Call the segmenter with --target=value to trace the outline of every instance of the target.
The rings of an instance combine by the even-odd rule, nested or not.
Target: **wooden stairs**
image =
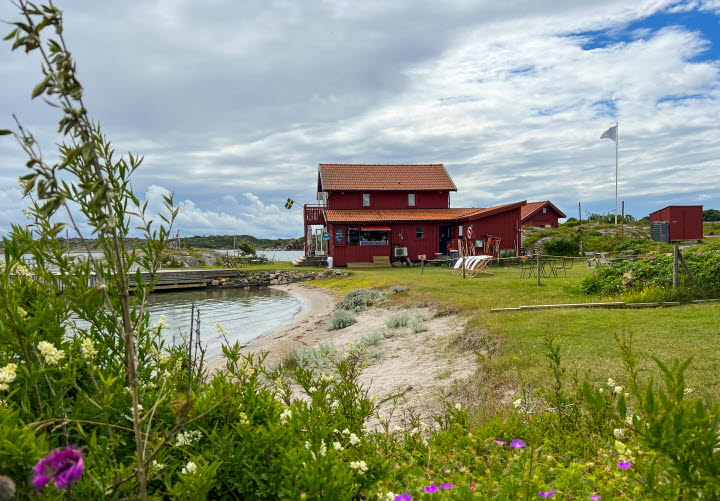
[[[327,267],[327,256],[315,256],[309,257],[305,256],[297,259],[292,262],[294,266],[299,267],[304,266],[323,267]]]

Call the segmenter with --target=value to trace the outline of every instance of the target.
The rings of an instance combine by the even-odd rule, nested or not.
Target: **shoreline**
[[[322,341],[322,337],[331,337],[332,333],[327,331],[327,336],[310,335],[315,331],[317,326],[326,322],[331,316],[337,301],[333,294],[326,290],[301,283],[293,283],[285,285],[272,285],[267,287],[291,293],[300,298],[303,304],[302,309],[289,323],[272,332],[264,334],[253,339],[241,349],[242,354],[264,352],[268,353],[266,360],[271,361],[281,360],[299,346],[312,346]],[[224,366],[225,359],[222,355],[218,357],[208,361],[209,369],[216,370]],[[322,328],[320,332],[326,332]]]

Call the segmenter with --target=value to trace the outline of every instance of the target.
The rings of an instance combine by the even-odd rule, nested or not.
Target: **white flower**
[[[599,392],[602,393],[604,392],[604,388],[600,387],[602,388],[599,388]]]
[[[17,308],[17,312],[20,317],[22,318],[26,318],[27,316],[27,312],[22,307],[18,306]]]
[[[306,441],[304,445],[306,449],[310,450],[311,445],[310,441]]]
[[[311,387],[308,389],[308,393],[312,394],[313,393],[317,392],[317,388],[313,387]]]
[[[41,341],[38,345],[38,349],[48,365],[57,365],[60,360],[65,357],[64,350],[60,350],[50,343],[46,341]]]
[[[614,436],[617,438],[624,438],[625,435],[623,430],[619,428],[615,429],[614,430]]]
[[[514,401],[513,402],[514,407],[517,408],[521,407],[522,403],[522,398],[519,398]]]
[[[633,423],[633,416],[627,416],[625,420],[628,425],[632,425]]]
[[[358,473],[363,474],[368,470],[366,463],[363,461],[358,461],[354,462],[350,462],[349,464],[350,468],[357,471]]]
[[[320,452],[320,456],[325,456],[327,452],[327,446],[325,442],[321,442],[320,449],[319,454]]]
[[[159,463],[155,460],[153,460],[151,467],[153,469],[157,470],[161,470],[165,468],[166,464],[162,463]]]
[[[191,461],[187,463],[187,464],[181,471],[182,475],[194,474],[197,470],[197,465],[193,462]]]
[[[292,415],[292,411],[289,409],[285,409],[280,415],[280,422],[283,426],[284,425],[286,424],[288,420]]]
[[[334,376],[331,374],[322,374],[320,378],[321,381],[324,382],[333,382],[334,380]]]
[[[347,428],[345,428],[342,432],[343,434],[347,434],[349,435],[351,433],[349,429]]]
[[[614,393],[619,394],[623,392],[623,387],[618,385],[614,387]]]
[[[607,386],[609,387],[613,387],[615,386],[615,382],[612,378],[608,378],[607,382]]]
[[[240,412],[239,415],[238,423],[244,425],[249,425],[249,420],[247,416],[244,412]]]
[[[462,405],[460,403],[456,403],[455,405],[455,409],[459,411],[460,410],[462,409]]]
[[[342,451],[343,449],[343,447],[341,443],[336,441],[337,442],[333,442],[333,448],[337,451]]]
[[[9,385],[6,383],[0,383],[0,391],[5,391],[9,390]]]
[[[340,405],[339,401],[337,400],[335,400],[330,404],[330,408],[334,410],[335,409],[337,409]]]
[[[88,338],[84,338],[81,344],[81,352],[84,359],[89,360],[93,358],[98,352],[94,345],[92,339]]]
[[[684,390],[684,394],[689,394],[693,392],[693,389],[689,388],[685,388]]]
[[[160,315],[158,322],[155,324],[155,328],[164,329],[168,328],[168,326],[165,315]]]
[[[216,323],[216,329],[218,333],[222,334],[226,334],[227,332],[227,331],[220,323]]]
[[[394,500],[396,496],[397,495],[390,491],[391,492],[386,493],[385,498],[386,501],[394,501]]]
[[[360,440],[356,434],[352,433],[349,436],[349,441],[352,445],[356,445],[361,442],[360,441]]]
[[[0,369],[0,384],[5,384],[4,388],[0,385],[0,389],[5,390],[8,388],[7,383],[11,383],[15,380],[16,376],[17,368],[17,364],[11,363]]]
[[[189,445],[201,439],[203,435],[200,430],[193,430],[191,431],[181,432],[177,434],[176,441],[176,446],[184,446]]]

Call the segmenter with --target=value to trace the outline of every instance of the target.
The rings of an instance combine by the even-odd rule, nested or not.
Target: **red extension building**
[[[525,205],[525,201],[488,208],[450,208],[450,192],[458,190],[442,164],[414,165],[377,165],[319,164],[317,187],[319,205],[304,205],[304,219],[306,239],[305,254],[325,254],[333,257],[334,266],[345,266],[349,263],[372,263],[375,257],[418,260],[421,254],[433,259],[437,253],[447,254],[448,249],[459,249],[458,239],[469,239],[479,251],[488,240],[499,241],[498,251],[508,249],[519,253],[521,208]]]
[[[542,227],[549,226],[554,228],[558,228],[558,218],[566,218],[565,214],[553,204],[549,201],[540,201],[538,202],[529,202],[521,209],[521,225],[525,226]]]
[[[703,239],[703,205],[695,205],[691,206],[687,205],[681,206],[675,206],[669,206],[651,213],[649,216],[651,224],[656,223],[666,223],[668,232],[669,241],[699,240]]]

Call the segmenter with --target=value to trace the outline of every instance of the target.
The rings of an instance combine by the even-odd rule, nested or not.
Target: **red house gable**
[[[449,207],[450,201],[449,192],[458,190],[442,164],[408,165],[325,164],[319,164],[318,185],[318,198],[326,202],[327,208],[343,210],[356,209],[362,210],[373,209],[437,209]]]
[[[544,226],[548,225],[556,228],[558,225],[558,218],[565,218],[566,216],[562,211],[549,201],[541,201],[537,202],[529,202],[521,209],[521,226]]]

